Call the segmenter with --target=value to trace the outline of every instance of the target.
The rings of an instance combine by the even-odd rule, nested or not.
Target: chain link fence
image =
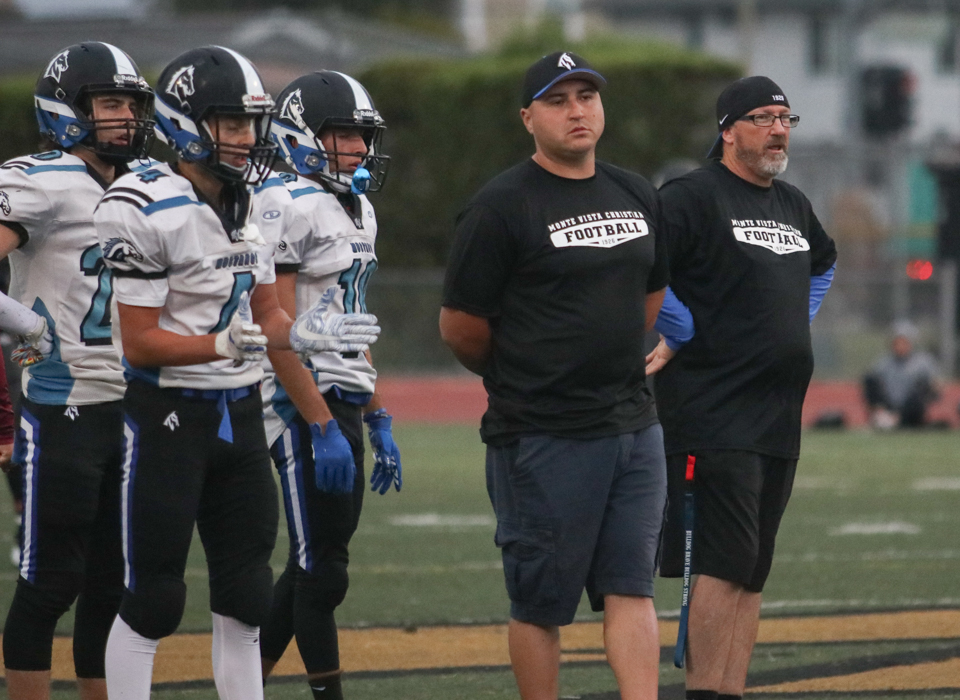
[[[952,364],[943,355],[945,348],[952,354],[943,332],[945,295],[949,297],[950,276],[945,266],[935,264],[930,279],[909,279],[903,264],[890,262],[870,271],[839,269],[834,282],[812,327],[812,338],[816,364],[815,377],[819,379],[858,379],[889,347],[891,326],[897,320],[907,318],[920,329],[919,346],[932,351],[948,369]],[[367,298],[368,309],[378,316],[384,332],[372,350],[377,368],[388,373],[465,373],[439,338],[438,321],[442,295],[443,269],[411,270],[378,270],[371,282]]]

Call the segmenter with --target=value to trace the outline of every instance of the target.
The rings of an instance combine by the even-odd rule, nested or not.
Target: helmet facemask
[[[188,150],[198,156],[197,162],[223,182],[259,186],[267,178],[277,153],[277,147],[270,138],[270,125],[272,116],[270,112],[240,114],[229,112],[215,112],[199,123],[201,138],[188,146]],[[223,118],[250,119],[254,138],[252,145],[240,145],[220,131]],[[244,157],[243,165],[228,162]]]
[[[352,191],[355,195],[379,191],[385,182],[389,163],[389,156],[381,155],[381,145],[384,130],[383,121],[377,114],[376,123],[368,125],[336,120],[326,120],[318,136],[313,139],[323,166],[315,173],[334,190],[340,192]],[[338,164],[348,159],[352,161],[358,159],[358,152],[341,148],[342,141],[338,142],[337,133],[346,131],[359,132],[367,149],[356,166],[339,169]],[[331,148],[326,148],[323,142],[323,136],[328,134]]]
[[[155,121],[147,116],[153,114],[154,97],[152,93],[116,91],[92,91],[81,93],[77,101],[78,121],[74,124],[70,124],[65,128],[68,135],[79,138],[79,144],[90,149],[104,162],[117,167],[135,160],[142,160],[147,157],[155,137],[154,127]],[[131,95],[134,99],[134,118],[95,118],[93,102],[95,98],[113,95]],[[111,140],[100,140],[101,132],[116,132],[125,131],[124,143],[116,143]]]

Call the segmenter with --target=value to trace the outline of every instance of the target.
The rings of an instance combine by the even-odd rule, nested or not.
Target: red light
[[[931,262],[926,260],[912,260],[906,264],[906,273],[909,278],[917,280],[929,280],[933,273],[933,266]]]

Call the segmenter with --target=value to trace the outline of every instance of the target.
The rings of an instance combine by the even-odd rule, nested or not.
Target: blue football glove
[[[351,448],[335,420],[330,420],[323,431],[318,423],[310,424],[314,455],[316,487],[322,492],[344,494],[353,492],[356,468]]]
[[[370,482],[372,491],[377,491],[383,496],[393,484],[396,491],[400,492],[402,485],[402,470],[399,450],[392,436],[392,418],[384,409],[380,409],[363,417],[363,421],[368,424],[370,441],[374,455],[374,467],[371,474]]]

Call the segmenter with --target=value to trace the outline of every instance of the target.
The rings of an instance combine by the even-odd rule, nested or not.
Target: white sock
[[[213,613],[213,628],[212,659],[215,684],[220,700],[263,700],[263,691],[259,642],[260,628],[247,625],[234,618],[224,616]]]
[[[118,615],[115,619],[108,638],[105,656],[106,677],[107,689],[110,700],[149,700],[150,696],[154,658],[159,641],[146,638],[134,631]]]

